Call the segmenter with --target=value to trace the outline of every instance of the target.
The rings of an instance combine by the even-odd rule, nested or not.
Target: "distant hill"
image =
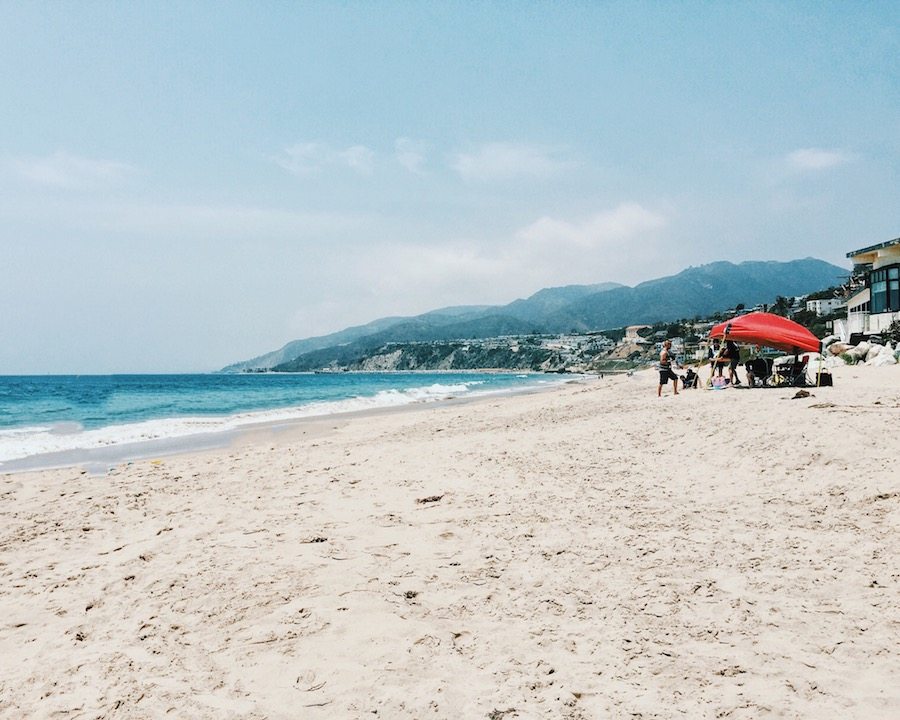
[[[500,309],[502,314],[529,322],[542,321],[553,313],[562,311],[571,304],[589,297],[615,289],[626,287],[618,283],[607,282],[593,285],[573,285],[544,289],[537,292],[526,299],[516,300]]]
[[[279,349],[248,360],[235,363],[224,368],[222,372],[239,372],[247,370],[270,369],[287,363],[301,355],[323,349],[353,344],[357,347],[368,347],[384,341],[419,341],[437,339],[456,339],[460,337],[486,337],[530,331],[533,318],[541,317],[550,311],[564,307],[569,301],[609,289],[625,287],[617,283],[602,283],[594,285],[575,285],[544,289],[525,299],[517,300],[506,306],[475,305],[440,308],[417,316],[382,318],[361,326],[354,326],[328,335],[292,341]],[[509,313],[501,312],[506,308],[512,308]]]
[[[412,317],[389,317],[375,320],[365,325],[351,327],[331,334],[293,341],[288,343],[279,349],[248,360],[235,363],[224,368],[222,372],[238,372],[254,369],[270,369],[280,364],[285,363],[303,354],[324,348],[350,343],[360,338],[377,334],[391,327],[412,321]],[[466,315],[476,315],[492,308],[494,306],[463,306],[451,307],[430,311],[418,317],[436,326],[444,322],[451,323]]]
[[[748,306],[772,302],[776,296],[803,295],[835,284],[848,275],[846,269],[812,258],[785,262],[717,262],[687,269],[675,275],[648,281],[633,287],[612,283],[547,288],[504,306],[465,306],[441,309],[413,317],[384,318],[324,336],[295,341],[276,351],[226,367],[225,371],[264,369],[293,371],[352,364],[386,343],[442,341],[524,334],[599,330],[709,315],[742,303]]]
[[[707,315],[730,308],[741,302],[749,307],[762,303],[771,303],[776,296],[798,296],[834,285],[848,274],[848,270],[817,259],[808,258],[787,262],[744,262],[736,265],[728,262],[717,262],[687,269],[675,275],[647,281],[632,288],[623,287],[601,294],[587,296],[544,318],[544,325],[552,331],[606,329],[629,324],[645,324]]]

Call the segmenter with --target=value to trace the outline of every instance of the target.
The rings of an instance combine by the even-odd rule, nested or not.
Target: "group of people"
[[[713,368],[713,384],[724,384],[724,370],[728,368],[728,381],[733,387],[742,384],[737,374],[737,368],[740,358],[740,351],[737,345],[731,340],[726,340],[722,346],[718,340],[714,340],[708,351],[708,358]],[[672,379],[674,394],[677,395],[679,390],[679,381],[684,389],[699,388],[699,375],[690,367],[684,376],[677,375],[673,369],[674,359],[671,353],[671,340],[666,339],[660,354],[658,369],[659,373],[658,396],[661,396],[663,387]]]

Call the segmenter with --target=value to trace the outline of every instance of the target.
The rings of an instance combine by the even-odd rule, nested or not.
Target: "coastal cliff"
[[[786,262],[717,262],[684,270],[678,274],[627,287],[613,283],[549,288],[503,306],[461,306],[436,310],[414,317],[385,318],[325,336],[294,341],[273,352],[223,368],[225,372],[337,370],[470,369],[492,368],[557,370],[592,362],[594,356],[586,353],[570,358],[543,344],[539,349],[523,342],[517,347],[505,339],[537,335],[592,334],[634,324],[649,324],[701,317],[731,308],[773,302],[777,296],[801,295],[832,286],[847,271],[818,259],[808,258]]]
[[[490,345],[479,342],[391,343],[342,363],[334,362],[321,366],[315,357],[303,356],[281,366],[275,367],[275,371],[307,371],[311,370],[356,371],[469,370],[486,368],[554,372],[562,371],[571,365],[572,358],[567,354],[534,344],[498,341]]]

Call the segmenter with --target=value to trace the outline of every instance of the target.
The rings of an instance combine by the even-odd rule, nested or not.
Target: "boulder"
[[[894,365],[898,363],[893,351],[880,352],[872,361],[867,361],[867,365],[871,365],[877,367],[892,365]]]
[[[883,350],[883,346],[875,344],[871,344],[868,351],[865,356],[865,362],[868,364],[872,364],[879,357]]]

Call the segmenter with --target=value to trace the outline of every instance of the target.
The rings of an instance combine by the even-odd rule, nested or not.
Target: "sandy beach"
[[[0,476],[0,717],[5,718],[603,718],[899,718],[900,695],[900,367],[835,369],[835,387],[810,389],[811,397],[793,400],[794,389],[691,391],[656,398],[656,373],[608,377],[536,394],[300,423],[285,430],[261,430],[232,447],[123,464],[100,476],[75,468]]]

